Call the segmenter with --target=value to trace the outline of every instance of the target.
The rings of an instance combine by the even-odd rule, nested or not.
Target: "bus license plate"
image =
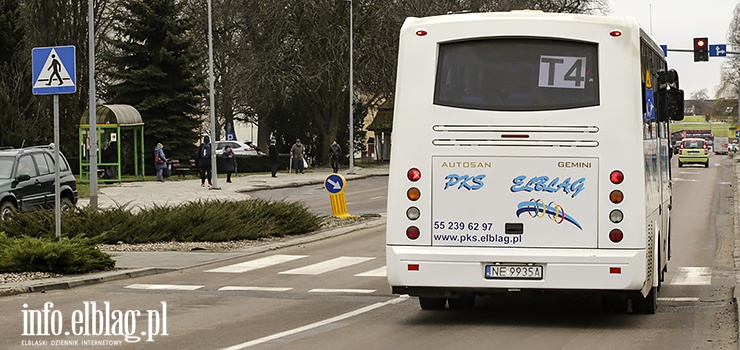
[[[543,277],[542,272],[543,270],[542,265],[506,265],[503,264],[499,265],[485,265],[485,278],[490,279],[530,279],[541,280]]]

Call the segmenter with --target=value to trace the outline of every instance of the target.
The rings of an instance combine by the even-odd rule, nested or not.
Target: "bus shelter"
[[[98,170],[97,175],[99,182],[121,182],[122,166],[133,169],[133,175],[144,180],[144,124],[140,114],[133,106],[118,104],[98,105],[96,109],[97,155]],[[79,181],[85,183],[90,182],[90,137],[91,133],[89,119],[89,111],[85,111],[80,122],[79,131],[80,177]]]

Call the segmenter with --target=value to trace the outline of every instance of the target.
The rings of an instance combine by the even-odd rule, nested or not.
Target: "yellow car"
[[[678,166],[682,167],[686,164],[703,164],[706,169],[709,165],[709,158],[706,141],[701,138],[685,138],[680,143],[678,155]]]

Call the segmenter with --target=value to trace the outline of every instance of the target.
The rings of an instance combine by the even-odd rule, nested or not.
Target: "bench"
[[[171,168],[173,172],[179,176],[184,176],[191,173],[197,173],[197,169],[195,165],[195,159],[190,159],[188,164],[183,164],[178,160],[171,160]]]

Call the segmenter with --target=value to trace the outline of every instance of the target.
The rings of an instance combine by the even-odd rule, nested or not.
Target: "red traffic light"
[[[701,38],[693,38],[693,44],[694,62],[704,61],[709,61],[708,42],[708,38],[703,37]]]

